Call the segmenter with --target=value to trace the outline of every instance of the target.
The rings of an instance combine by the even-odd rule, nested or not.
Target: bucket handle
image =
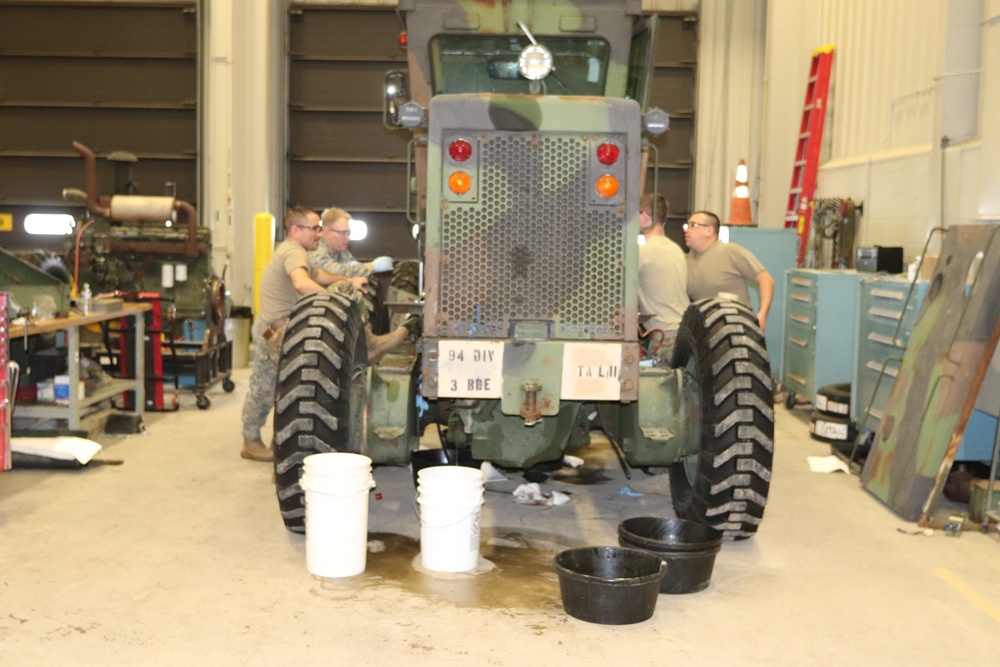
[[[354,491],[346,493],[332,493],[328,491],[311,486],[306,483],[305,479],[300,479],[300,486],[305,490],[313,491],[322,495],[341,498],[345,498],[357,495],[361,493],[366,493],[376,486],[376,483],[374,479],[370,480],[364,487]]]
[[[485,502],[485,498],[483,498],[470,513],[463,516],[454,522],[438,525],[426,523],[430,528],[447,528],[461,523],[480,511]],[[423,526],[425,523],[420,514],[419,504],[415,499],[414,504],[414,511]]]

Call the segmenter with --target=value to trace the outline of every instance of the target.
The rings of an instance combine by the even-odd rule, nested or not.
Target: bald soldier
[[[767,317],[773,297],[774,280],[755,256],[744,248],[734,243],[722,243],[718,241],[720,222],[715,213],[700,211],[691,215],[684,227],[685,242],[691,252],[687,255],[687,290],[692,301],[708,298],[723,298],[738,301],[752,308],[749,292],[749,283],[755,282],[759,290],[760,308],[756,315],[761,331],[765,330]]]

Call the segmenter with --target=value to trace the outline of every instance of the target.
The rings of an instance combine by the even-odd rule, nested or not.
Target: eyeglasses
[[[686,223],[682,226],[685,231],[692,228],[708,228],[713,226],[707,223],[692,222],[694,223]]]
[[[304,225],[295,225],[299,228],[309,230],[313,232],[318,232],[323,229],[323,225],[314,225],[310,226]]]
[[[328,231],[332,233],[338,234],[344,236],[349,236],[351,232],[351,230],[343,230],[329,229]]]

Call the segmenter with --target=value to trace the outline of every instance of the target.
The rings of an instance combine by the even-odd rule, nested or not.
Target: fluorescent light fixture
[[[368,229],[367,223],[361,220],[351,218],[349,221],[349,226],[351,233],[349,237],[351,241],[360,241],[367,237]]]
[[[75,224],[74,216],[69,214],[55,213],[33,213],[27,215],[24,220],[24,226],[26,233],[34,235],[72,235]]]

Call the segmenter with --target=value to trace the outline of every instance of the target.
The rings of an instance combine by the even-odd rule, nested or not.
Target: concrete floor
[[[414,568],[419,532],[411,474],[406,468],[377,468],[374,474],[382,500],[371,499],[369,538],[385,550],[369,554],[366,573],[349,579],[323,580],[307,573],[304,538],[284,530],[277,509],[270,466],[240,459],[239,416],[249,371],[239,370],[233,395],[213,390],[210,410],[195,410],[193,396],[184,394],[180,413],[147,415],[147,435],[104,441],[106,458],[124,460],[122,466],[92,465],[80,471],[17,470],[0,474],[0,653],[3,665],[424,665],[633,664],[656,665],[994,665],[1000,650],[1000,542],[995,534],[964,533],[960,538],[901,534],[916,527],[898,519],[859,487],[856,476],[809,473],[805,456],[829,454],[828,446],[808,438],[802,410],[778,409],[773,483],[765,519],[755,539],[724,543],[708,590],[687,596],[660,596],[652,619],[632,626],[600,626],[564,614],[550,558],[561,548],[583,544],[615,544],[618,521],[629,516],[671,513],[659,479],[636,472],[632,487],[647,491],[641,498],[615,493],[627,483],[607,445],[596,443],[582,452],[589,466],[602,466],[609,481],[589,486],[547,481],[545,488],[572,492],[572,502],[555,509],[514,504],[508,493],[488,492],[483,517],[483,556],[497,566],[482,575],[429,575]],[[519,480],[499,484],[509,493]]]

